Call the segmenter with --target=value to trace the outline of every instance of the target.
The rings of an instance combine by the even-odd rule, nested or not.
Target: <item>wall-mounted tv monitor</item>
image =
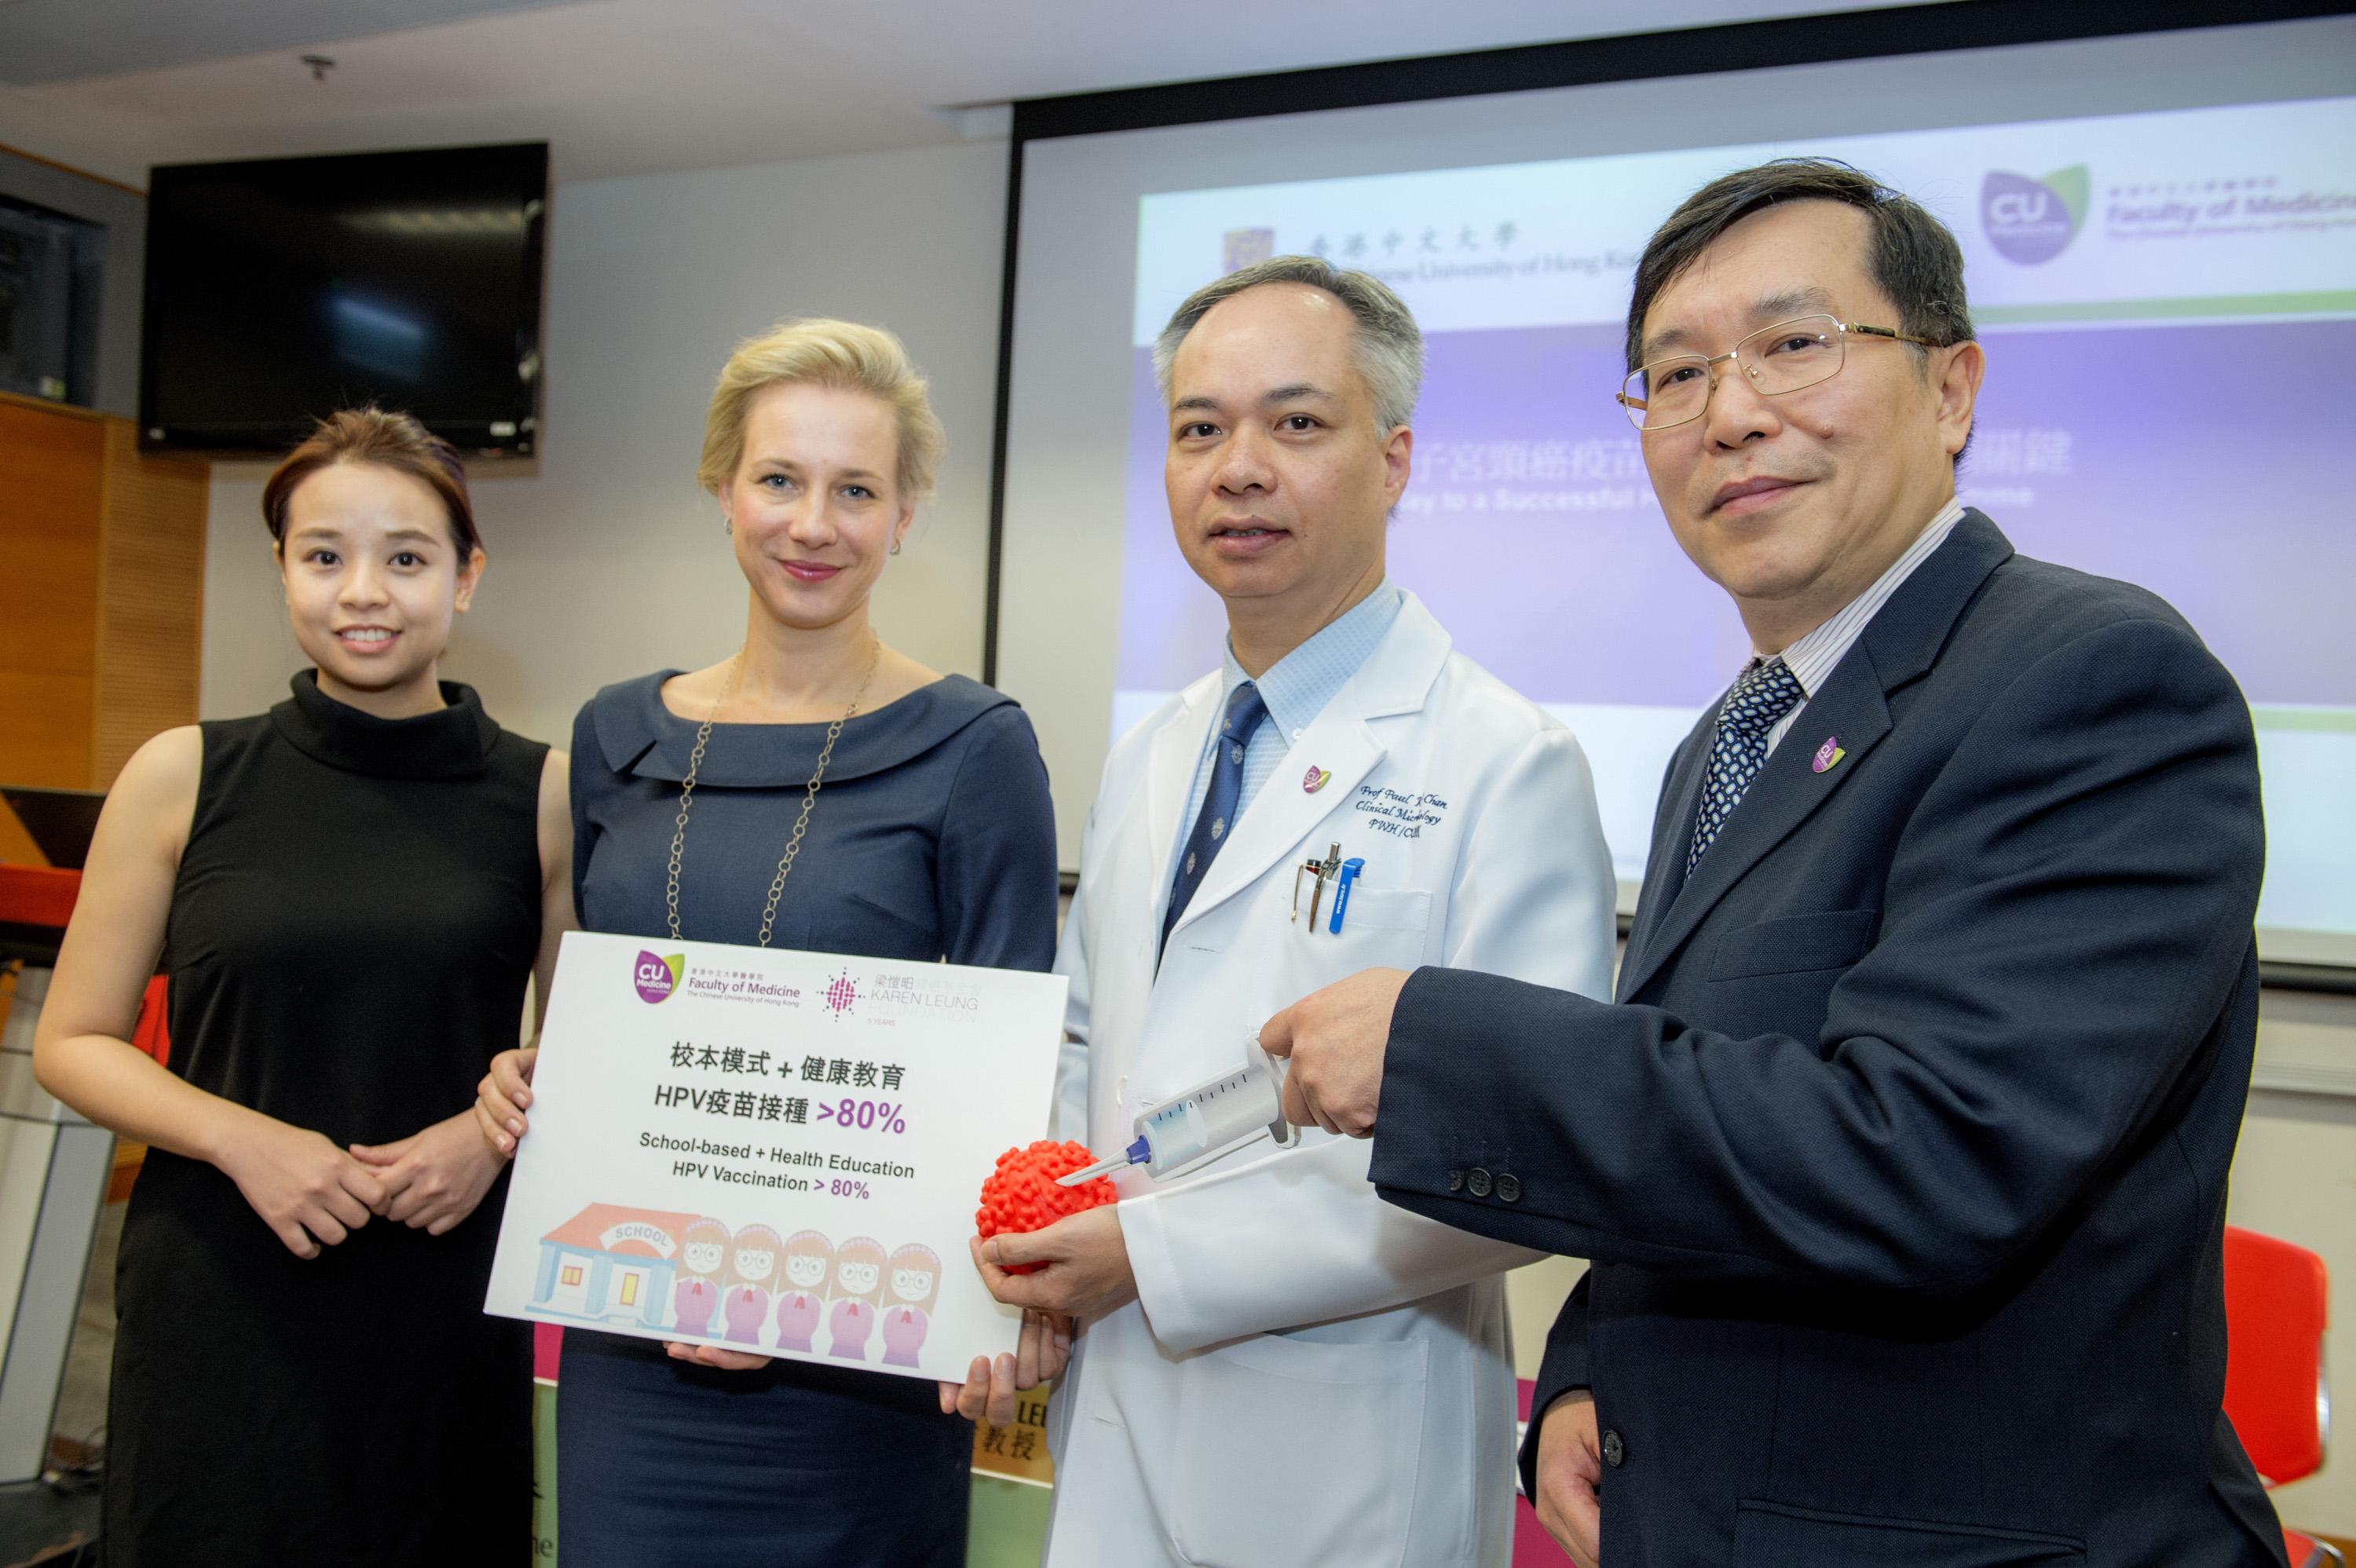
[[[152,169],[145,283],[140,426],[145,448],[273,455],[305,437],[316,418],[366,402],[409,412],[466,453],[525,456],[537,450],[548,149],[532,144],[162,166]]]

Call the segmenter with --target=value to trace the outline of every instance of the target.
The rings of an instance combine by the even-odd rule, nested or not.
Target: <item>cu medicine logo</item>
[[[2082,164],[2055,171],[2038,180],[2005,171],[1989,171],[1984,177],[1981,206],[1984,229],[1991,245],[2007,260],[2029,266],[2050,261],[2067,247],[2079,229],[2089,204],[2090,178],[2087,165]]]
[[[679,987],[683,971],[684,954],[678,954],[665,957],[642,950],[635,963],[634,980],[637,993],[644,1002],[657,1004],[668,999]]]

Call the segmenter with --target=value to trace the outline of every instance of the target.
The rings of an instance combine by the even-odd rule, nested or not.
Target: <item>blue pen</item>
[[[1338,935],[1341,932],[1352,885],[1355,878],[1363,872],[1365,860],[1354,858],[1344,862],[1340,869],[1335,901],[1329,926],[1329,933]]]

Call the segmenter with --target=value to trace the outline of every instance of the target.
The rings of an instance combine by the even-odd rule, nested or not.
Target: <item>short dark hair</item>
[[[313,434],[288,454],[266,482],[262,499],[263,519],[273,539],[283,546],[292,496],[302,483],[318,470],[342,463],[372,464],[415,477],[433,489],[445,510],[455,543],[465,559],[482,547],[459,453],[451,443],[432,434],[412,415],[369,407],[341,411],[319,421]]]
[[[1630,372],[1641,367],[1644,317],[1655,298],[1733,225],[1771,205],[1799,200],[1829,200],[1865,211],[1870,224],[1866,258],[1869,274],[1899,308],[1898,329],[1942,347],[1972,339],[1960,246],[1947,228],[1913,200],[1844,161],[1791,156],[1730,173],[1705,185],[1678,207],[1650,240],[1637,266],[1627,323],[1626,358]]]

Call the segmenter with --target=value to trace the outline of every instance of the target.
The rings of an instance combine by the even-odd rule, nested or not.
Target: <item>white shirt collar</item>
[[[1944,540],[1962,517],[1965,509],[1959,499],[1950,499],[1897,560],[1866,590],[1822,624],[1794,642],[1778,655],[1753,655],[1756,661],[1764,664],[1779,657],[1790,667],[1806,697],[1813,698],[1879,609]]]

